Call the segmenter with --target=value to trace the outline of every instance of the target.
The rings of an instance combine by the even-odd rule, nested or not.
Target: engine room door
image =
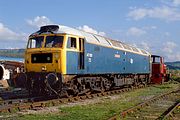
[[[78,69],[83,70],[84,68],[84,39],[83,38],[79,38],[79,58],[78,62],[79,60],[78,65]]]

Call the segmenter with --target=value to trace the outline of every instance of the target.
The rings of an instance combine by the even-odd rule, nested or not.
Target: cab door
[[[78,63],[78,69],[80,70],[84,70],[85,65],[84,58],[85,57],[84,54],[85,54],[84,51],[84,38],[79,38],[79,50]]]

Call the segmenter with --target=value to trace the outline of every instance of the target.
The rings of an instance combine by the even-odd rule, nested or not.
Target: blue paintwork
[[[82,70],[81,71],[78,67],[78,62],[79,52],[67,51],[67,56],[66,54],[67,58],[66,57],[67,63],[66,61],[67,65],[66,66],[67,70],[67,74],[84,74],[82,73],[86,74],[86,69]]]
[[[143,74],[150,73],[150,57],[128,52],[125,53],[124,51],[105,47],[96,45],[94,44],[86,43],[85,41],[85,69],[83,70],[79,70],[78,67],[78,59],[79,53],[77,52],[67,51],[67,74],[105,74],[109,73],[120,74]],[[118,53],[120,56],[120,58],[116,58],[114,55]],[[131,59],[133,59],[133,63],[130,63]]]

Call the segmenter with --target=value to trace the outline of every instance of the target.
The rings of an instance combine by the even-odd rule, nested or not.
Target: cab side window
[[[66,47],[71,48],[72,48],[76,49],[77,47],[77,43],[76,38],[72,37],[69,37],[68,40],[68,46]]]

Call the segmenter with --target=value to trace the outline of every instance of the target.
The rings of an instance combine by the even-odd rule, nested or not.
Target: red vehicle
[[[163,82],[167,82],[169,80],[169,76],[167,68],[164,62],[164,61],[163,57],[155,55],[153,55],[151,56],[152,60],[152,73],[151,82],[157,84],[162,84]]]

